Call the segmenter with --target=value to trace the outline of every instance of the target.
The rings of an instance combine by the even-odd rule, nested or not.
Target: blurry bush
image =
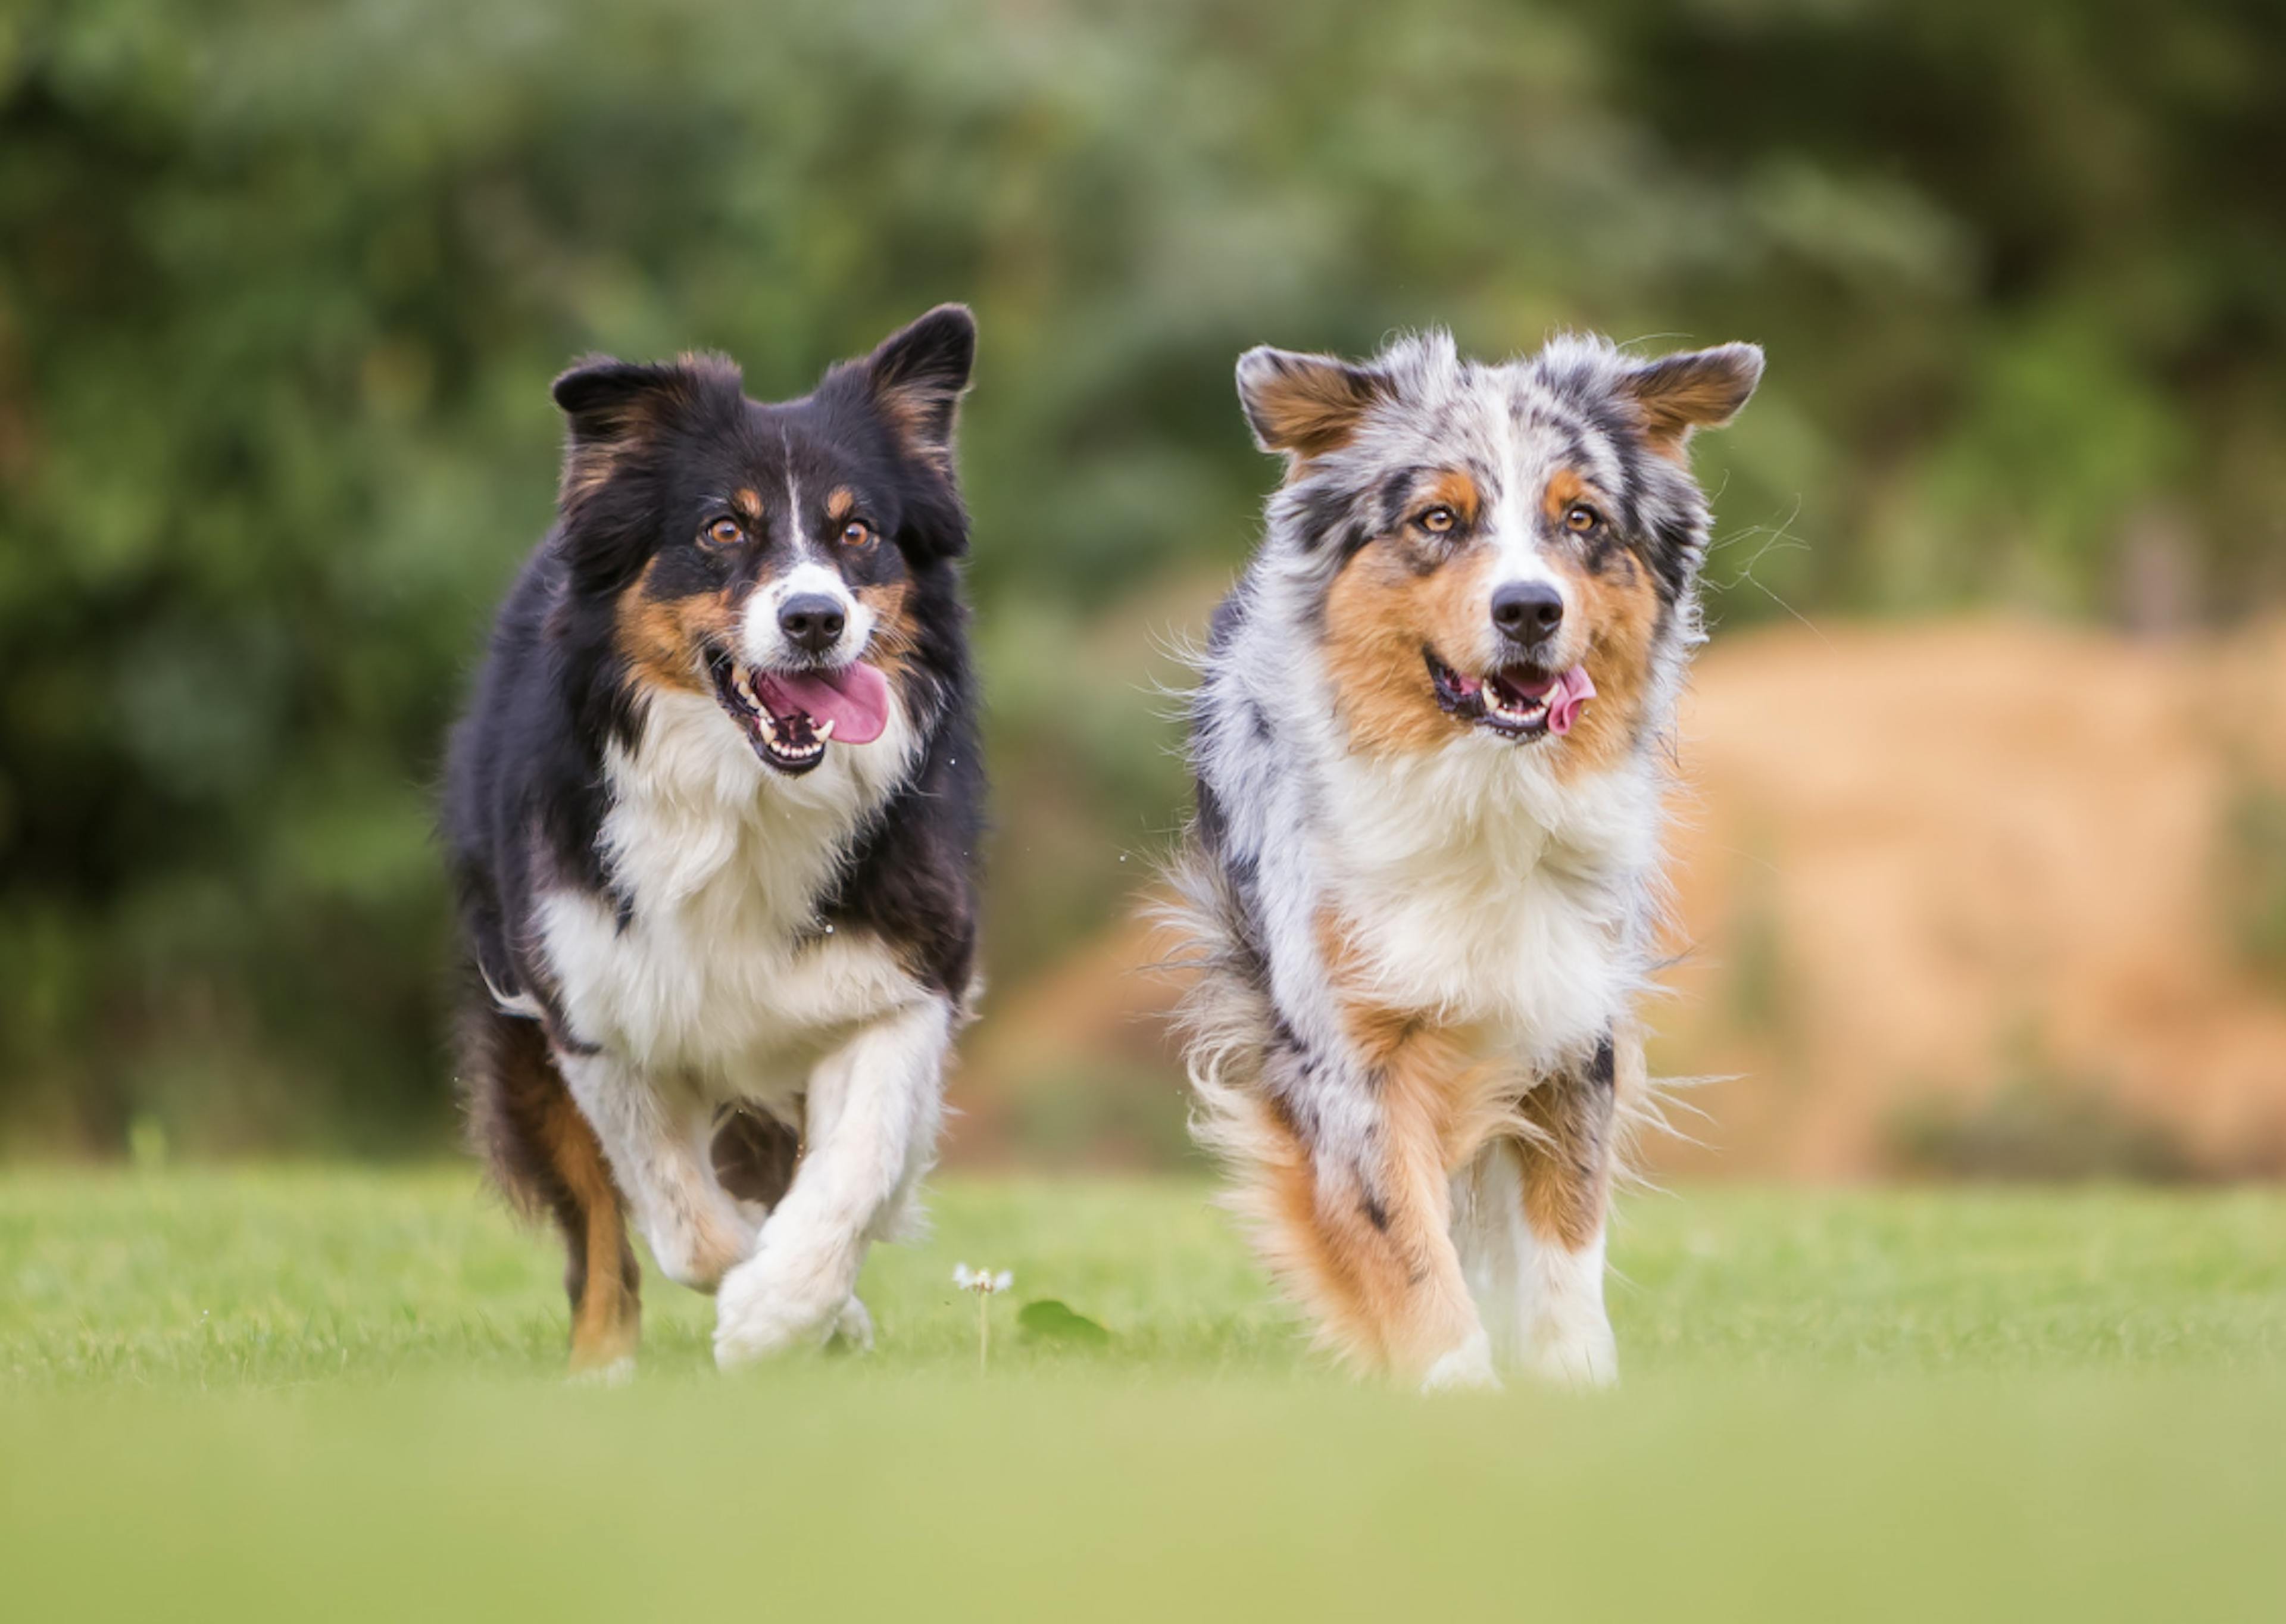
[[[1896,1171],[1917,1176],[1967,1180],[2181,1182],[2194,1177],[2195,1163],[2162,1123],[2137,1116],[2099,1083],[2034,1076],[2014,1081],[1984,1100],[1970,1102],[1935,1094],[1903,1109],[1889,1125],[1889,1160]]]
[[[1774,358],[1766,398],[1703,459],[1735,532],[1710,572],[1728,619],[1800,604],[1915,609],[1993,596],[2073,611],[2108,603],[2126,512],[2158,513],[2206,603],[2235,605],[2277,584],[2286,407],[2282,12],[2251,2],[1785,0],[1206,4],[1205,0],[585,5],[553,0],[18,0],[0,15],[0,1124],[18,1141],[118,1150],[138,1119],[191,1151],[258,1142],[377,1147],[434,1138],[446,1095],[434,1018],[445,918],[424,816],[437,740],[494,595],[547,517],[556,430],[545,382],[573,353],[729,350],[759,393],[785,393],[934,299],[973,301],[986,343],[966,440],[1003,830],[995,896],[995,976],[1026,975],[1118,906],[1180,797],[1135,603],[1196,603],[1249,544],[1263,466],[1230,404],[1229,362],[1248,342],[1365,349],[1393,327],[1440,320],[1494,352],[1577,323],[1636,338],[1761,338]]]

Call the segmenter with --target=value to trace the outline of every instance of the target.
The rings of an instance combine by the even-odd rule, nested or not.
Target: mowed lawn
[[[877,1251],[863,1288],[882,1334],[871,1356],[812,1356],[721,1378],[708,1357],[709,1302],[647,1279],[645,1368],[627,1389],[572,1389],[560,1380],[564,1317],[554,1242],[511,1225],[466,1167],[383,1171],[330,1167],[155,1173],[0,1171],[0,1616],[12,1619],[904,1618],[2286,1618],[2286,1194],[2266,1192],[1808,1193],[1700,1188],[1628,1198],[1613,1249],[1623,1387],[1590,1398],[1524,1390],[1425,1399],[1328,1374],[1274,1303],[1201,1183],[943,1180],[930,1241]],[[991,1305],[991,1365],[978,1370],[976,1302],[951,1287],[955,1261],[1013,1269],[1017,1289]],[[1102,1324],[1108,1343],[1027,1338],[1018,1311],[1050,1297]]]

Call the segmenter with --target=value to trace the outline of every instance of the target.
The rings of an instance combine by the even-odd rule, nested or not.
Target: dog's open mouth
[[[1526,664],[1509,665],[1481,678],[1464,675],[1424,649],[1424,656],[1439,704],[1448,713],[1508,738],[1520,739],[1569,733],[1586,701],[1596,692],[1583,665],[1576,665],[1558,673]]]
[[[758,755],[769,765],[790,777],[807,773],[823,761],[830,741],[860,745],[877,740],[887,726],[889,696],[887,680],[871,665],[855,661],[837,668],[782,672],[745,667],[719,650],[709,653],[708,668],[721,705],[744,729]]]

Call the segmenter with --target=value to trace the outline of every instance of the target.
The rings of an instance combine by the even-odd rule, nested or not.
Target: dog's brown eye
[[[1440,505],[1429,509],[1420,516],[1419,522],[1423,528],[1433,533],[1446,533],[1454,528],[1457,521],[1457,516],[1450,508]]]
[[[726,548],[737,545],[745,540],[745,533],[741,526],[734,520],[728,517],[720,517],[711,522],[703,532],[705,539],[713,545]]]
[[[846,523],[840,535],[843,544],[853,548],[864,546],[873,539],[874,533],[871,526],[863,520],[852,519]]]
[[[1576,503],[1568,508],[1565,515],[1565,524],[1573,532],[1585,532],[1595,529],[1601,522],[1601,516],[1596,509],[1583,503]]]

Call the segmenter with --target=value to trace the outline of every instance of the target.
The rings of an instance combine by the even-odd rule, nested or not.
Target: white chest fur
[[[650,1070],[682,1073],[710,1095],[765,1097],[799,1088],[808,1064],[839,1034],[914,998],[918,987],[879,940],[827,934],[816,912],[860,831],[904,772],[916,740],[901,706],[892,704],[888,729],[871,745],[830,747],[825,761],[804,777],[784,778],[766,767],[709,698],[666,694],[653,698],[636,747],[607,759],[612,804],[600,835],[608,873],[631,907],[623,925],[609,900],[567,889],[548,895],[540,906],[542,941],[573,1033]]]
[[[1611,772],[1560,783],[1530,746],[1470,735],[1426,757],[1389,761],[1342,754],[1330,764],[1320,863],[1381,998],[1451,1021],[1490,1023],[1528,1060],[1545,1061],[1594,1043],[1625,1008],[1642,980],[1659,831],[1659,783],[1648,763],[1629,762]]]

